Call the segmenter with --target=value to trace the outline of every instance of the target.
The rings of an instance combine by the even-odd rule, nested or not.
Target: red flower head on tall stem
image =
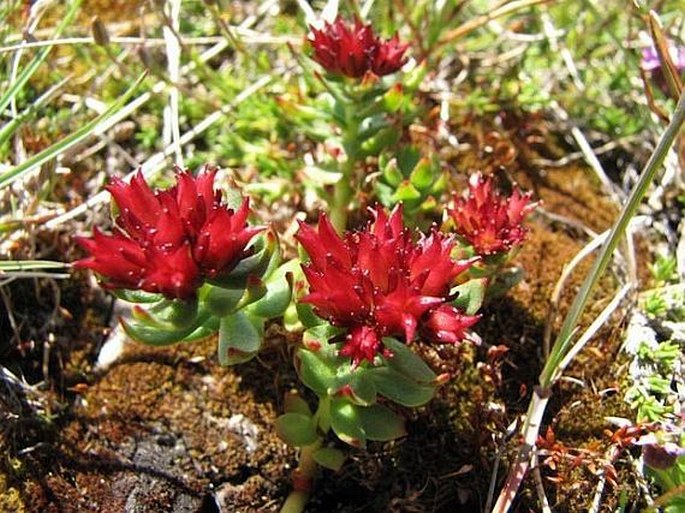
[[[116,225],[111,234],[103,234],[96,227],[92,238],[77,237],[77,241],[91,255],[74,263],[75,267],[92,269],[103,277],[105,287],[115,289],[123,288],[162,294],[169,299],[191,299],[205,279],[219,277],[231,271],[239,261],[247,255],[246,245],[262,227],[249,227],[246,222],[250,211],[247,197],[236,211],[222,203],[221,193],[212,188],[217,169],[205,171],[195,178],[189,171],[178,171],[176,185],[166,190],[152,191],[141,172],[134,176],[130,184],[116,178],[107,187],[118,207]]]
[[[381,349],[383,336],[401,337],[409,344],[419,332],[428,341],[456,343],[465,338],[467,329],[478,320],[479,316],[468,316],[446,303],[455,278],[470,267],[475,260],[455,261],[449,256],[456,242],[436,230],[414,242],[410,232],[403,225],[401,208],[396,208],[389,217],[383,209],[373,210],[374,222],[361,231],[347,233],[343,239],[335,231],[324,213],[320,217],[318,231],[301,222],[296,238],[310,255],[310,262],[302,266],[311,291],[301,300],[312,305],[316,313],[333,324],[348,329],[341,355],[350,357],[356,366],[363,360],[372,362]]]
[[[327,22],[320,30],[310,26],[312,33],[309,40],[314,50],[313,59],[326,69],[329,73],[355,78],[363,77],[367,72],[371,72],[378,76],[382,76],[396,72],[408,61],[404,55],[409,45],[401,43],[396,35],[389,40],[383,41],[375,34],[371,24],[364,25],[360,19],[356,17],[352,25],[348,25],[342,17],[338,16],[332,24]]]
[[[505,197],[494,189],[492,177],[485,178],[479,174],[474,174],[469,181],[469,193],[467,198],[455,198],[455,207],[448,210],[455,224],[455,232],[473,246],[477,254],[484,256],[507,252],[516,246],[521,244],[525,238],[527,231],[523,223],[527,215],[538,205],[532,202],[530,193],[523,194],[518,188],[514,188],[511,196]]]

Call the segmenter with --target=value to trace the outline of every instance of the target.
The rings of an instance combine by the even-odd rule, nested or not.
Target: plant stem
[[[510,470],[505,484],[493,509],[493,513],[504,513],[509,510],[519,487],[525,476],[530,464],[530,455],[534,449],[542,418],[553,386],[561,375],[562,370],[561,366],[569,352],[573,347],[573,335],[593,289],[606,269],[614,251],[622,237],[628,224],[635,214],[649,186],[662,165],[667,154],[685,121],[685,94],[682,94],[669,124],[631,193],[591,269],[584,281],[569,310],[540,376],[539,385],[534,392],[522,429],[524,441],[520,447],[515,461]]]
[[[346,159],[339,169],[342,175],[334,187],[333,196],[330,205],[330,212],[331,222],[338,232],[342,234],[347,227],[347,222],[350,203],[354,196],[355,189],[352,184],[358,158],[359,140],[358,142],[359,126],[356,110],[359,106],[352,100],[344,104],[344,123],[341,127],[342,131],[342,145],[345,151]]]
[[[313,457],[314,452],[320,447],[322,441],[318,440],[312,444],[301,448],[300,455],[300,461],[298,467],[293,474],[293,490],[289,495],[281,508],[280,513],[301,513],[307,504],[312,487],[317,465]]]
[[[300,458],[298,467],[293,473],[292,479],[293,483],[293,490],[286,499],[279,513],[301,513],[304,509],[308,501],[317,468],[317,464],[314,458],[314,454],[321,446],[323,442],[323,438],[330,428],[329,412],[330,404],[328,397],[320,397],[318,406],[313,418],[316,425],[321,435],[316,441],[311,444],[300,449]]]
[[[343,167],[343,172],[341,177],[334,187],[333,196],[330,207],[330,214],[331,222],[337,231],[342,234],[345,230],[347,226],[349,204],[353,197],[353,190],[350,183],[350,173],[346,168],[354,168],[354,161],[350,167],[347,163]]]

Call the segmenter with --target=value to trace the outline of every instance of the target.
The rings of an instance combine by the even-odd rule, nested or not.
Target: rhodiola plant
[[[333,189],[324,195],[329,208],[331,221],[340,233],[346,228],[349,208],[355,203],[366,178],[363,164],[368,157],[377,157],[400,140],[404,127],[415,114],[416,109],[411,99],[426,71],[423,65],[403,74],[402,69],[408,60],[408,44],[401,41],[397,35],[385,40],[377,35],[370,24],[365,24],[357,17],[350,23],[340,16],[332,23],[324,22],[320,28],[310,27],[309,44],[313,63],[305,59],[300,59],[306,77],[313,88],[323,86],[323,92],[313,99],[282,97],[281,104],[286,114],[311,137],[325,145],[326,152],[318,161],[304,168],[306,175],[319,191]]]
[[[522,222],[534,207],[529,195],[516,190],[508,197],[495,190],[491,179],[475,175],[466,198],[455,198],[455,205],[444,214],[452,217],[454,233],[441,232],[435,224],[424,232],[404,223],[402,204],[389,211],[380,206],[371,210],[372,220],[362,229],[339,234],[326,213],[321,213],[316,229],[301,221],[296,236],[304,256],[281,264],[277,235],[263,226],[251,226],[249,200],[234,192],[229,199],[213,187],[218,171],[207,168],[198,175],[177,169],[175,186],[154,191],[139,172],[129,183],[116,179],[107,188],[114,198],[114,228],[107,234],[95,228],[93,236],[76,240],[89,254],[74,266],[93,270],[100,276],[102,285],[124,300],[136,303],[130,319],[121,319],[128,336],[146,344],[162,345],[191,341],[218,334],[218,360],[223,365],[242,363],[260,351],[265,321],[293,311],[295,318],[284,324],[304,329],[294,355],[295,367],[300,380],[318,399],[314,409],[300,396],[291,393],[285,400],[285,413],[277,419],[275,428],[283,440],[300,450],[300,464],[293,477],[293,490],[281,511],[296,512],[303,510],[319,466],[337,470],[344,463],[344,452],[327,444],[330,432],[351,446],[364,448],[368,441],[389,441],[406,435],[404,421],[396,407],[412,408],[427,404],[450,376],[436,374],[417,347],[424,345],[458,344],[480,340],[470,331],[478,320],[486,289],[499,286],[495,278],[527,234]],[[293,284],[297,298],[292,306]]]
[[[225,365],[252,358],[260,348],[265,320],[282,314],[290,301],[291,293],[287,264],[279,267],[279,249],[276,234],[262,226],[251,226],[248,222],[250,211],[248,199],[240,197],[234,206],[226,204],[214,186],[217,170],[207,168],[195,178],[189,171],[177,170],[175,187],[153,192],[140,171],[129,183],[116,179],[107,187],[115,202],[115,226],[109,235],[95,228],[92,238],[78,237],[77,242],[91,255],[75,263],[75,267],[93,269],[102,279],[102,284],[122,299],[136,304],[131,319],[121,320],[126,333],[134,339],[147,344],[162,345],[201,339],[219,331],[219,361]]]
[[[302,266],[309,289],[299,300],[300,317],[305,327],[302,343],[295,356],[296,368],[303,383],[316,394],[318,402],[314,413],[302,399],[290,398],[286,403],[286,413],[278,419],[278,432],[285,441],[300,448],[300,465],[294,476],[294,490],[282,511],[300,511],[308,494],[317,464],[334,469],[342,464],[343,456],[339,451],[325,446],[325,435],[332,430],[338,438],[353,446],[365,447],[368,440],[391,440],[405,435],[404,420],[392,409],[392,403],[412,408],[426,404],[450,377],[436,374],[413,348],[417,344],[458,344],[465,340],[474,340],[469,329],[478,321],[479,295],[457,307],[456,286],[463,283],[469,269],[480,257],[461,259],[456,239],[433,228],[429,233],[414,233],[404,225],[401,206],[389,213],[380,207],[372,211],[373,221],[361,230],[338,235],[326,215],[321,214],[317,230],[302,222],[296,237],[309,256],[309,261]]]
[[[510,195],[505,195],[497,189],[492,176],[486,177],[477,172],[470,177],[468,190],[465,196],[454,195],[453,207],[447,210],[454,230],[463,243],[467,245],[471,253],[481,257],[480,262],[470,270],[473,278],[479,277],[489,281],[488,290],[491,295],[500,294],[519,282],[522,276],[519,268],[506,266],[525,239],[527,230],[523,222],[539,203],[531,201],[531,194],[523,192],[515,185]]]

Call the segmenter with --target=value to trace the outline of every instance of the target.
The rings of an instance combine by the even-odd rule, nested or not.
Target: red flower
[[[337,235],[326,216],[322,214],[317,231],[302,222],[296,237],[311,257],[303,269],[310,286],[310,293],[301,300],[313,305],[317,314],[335,324],[349,329],[341,354],[352,358],[355,365],[362,360],[372,361],[381,348],[383,336],[401,336],[409,344],[419,330],[428,339],[439,342],[458,342],[464,338],[464,330],[477,321],[477,316],[467,316],[445,304],[455,278],[472,264],[474,260],[456,262],[449,256],[455,244],[453,240],[436,231],[414,242],[409,231],[403,227],[401,208],[396,208],[388,218],[384,210],[374,211],[375,221],[363,231],[346,234],[344,239]]]
[[[246,221],[249,214],[249,202],[246,198],[237,212],[221,203],[221,193],[212,189],[216,170],[209,170],[195,177],[188,171],[177,173],[177,185],[165,190],[153,192],[140,171],[129,183],[115,178],[107,188],[116,202],[119,212],[112,235],[103,234],[95,228],[93,238],[76,238],[77,242],[89,252],[90,256],[76,262],[75,267],[89,268],[106,278],[105,287],[132,289],[162,294],[168,298],[191,299],[205,278],[215,278],[231,271],[246,254],[245,245],[263,228],[247,226]]]
[[[508,251],[514,247],[521,244],[525,238],[527,231],[523,224],[525,218],[538,204],[530,202],[531,197],[530,193],[522,194],[519,189],[515,188],[511,196],[505,197],[493,189],[493,181],[491,177],[485,178],[479,174],[471,176],[469,187],[469,194],[467,198],[455,198],[455,208],[448,210],[456,226],[455,231],[473,246],[478,255],[490,255]]]
[[[371,25],[364,25],[359,18],[355,18],[353,25],[348,25],[339,15],[333,24],[327,22],[321,30],[311,27],[313,39],[309,39],[314,51],[313,59],[321,65],[329,72],[355,78],[360,78],[370,71],[379,76],[390,74],[395,72],[403,66],[407,60],[404,54],[408,48],[408,44],[401,44],[396,34],[391,40],[383,41],[376,36]]]

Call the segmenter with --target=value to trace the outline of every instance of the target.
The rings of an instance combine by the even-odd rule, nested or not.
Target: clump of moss
[[[26,507],[22,499],[20,491],[16,488],[8,485],[6,476],[0,473],[0,511],[23,513],[27,511]]]

